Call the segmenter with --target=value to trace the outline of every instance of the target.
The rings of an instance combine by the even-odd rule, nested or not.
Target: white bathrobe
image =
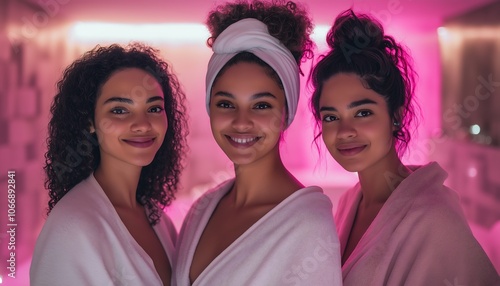
[[[465,219],[456,193],[443,185],[447,174],[436,162],[418,168],[413,166],[414,172],[395,189],[369,227],[350,256],[342,267],[344,285],[368,285],[373,286],[384,285],[420,285],[424,286],[433,285],[453,286],[458,285],[483,285],[487,286],[500,285],[499,277],[485,253],[474,237]],[[342,253],[344,252],[362,194],[358,184],[343,195],[340,199],[335,219],[341,244]]]
[[[163,285],[152,260],[130,234],[102,189],[92,174],[72,189],[58,202],[49,215],[37,240],[30,270],[30,277],[31,285],[64,286],[73,285],[91,286],[132,285]],[[154,226],[154,230],[159,238],[168,257],[172,261],[176,236],[175,227],[167,216],[163,214],[159,222]]]
[[[247,230],[210,263],[192,285],[215,285],[219,286],[252,285],[258,286],[271,285],[341,285],[340,254],[339,244],[332,213],[332,203],[319,187],[308,187],[297,191],[281,202]],[[233,184],[234,180],[229,180],[213,190],[208,192],[195,202],[188,213],[182,227],[178,241],[176,267],[174,273],[174,285],[185,286],[190,284],[189,274],[193,256],[201,236],[214,210],[223,196],[229,191]]]

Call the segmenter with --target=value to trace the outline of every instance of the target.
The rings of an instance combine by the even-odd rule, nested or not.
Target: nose
[[[132,125],[131,126],[131,130],[134,132],[146,132],[151,130],[152,129],[152,125],[151,124],[150,119],[147,114],[137,114],[133,119]]]
[[[247,112],[242,110],[237,110],[236,112],[235,110],[234,118],[232,124],[233,128],[239,132],[244,132],[250,130],[253,126],[253,122],[251,116],[252,115]]]
[[[357,132],[352,122],[345,120],[340,120],[339,123],[337,133],[337,138],[342,139],[344,139],[353,138],[357,136]]]

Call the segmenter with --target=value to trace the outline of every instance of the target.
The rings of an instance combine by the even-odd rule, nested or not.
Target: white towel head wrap
[[[265,62],[277,73],[282,82],[287,103],[288,113],[288,118],[287,127],[291,124],[296,113],[299,99],[300,88],[299,69],[297,64],[291,52],[276,38],[270,35],[266,25],[262,22],[256,19],[250,18],[246,18],[235,23],[226,28],[217,38],[214,42],[212,48],[213,54],[208,64],[206,79],[206,104],[207,112],[210,113],[209,108],[212,86],[217,75],[229,60],[239,53],[244,51],[252,53]]]

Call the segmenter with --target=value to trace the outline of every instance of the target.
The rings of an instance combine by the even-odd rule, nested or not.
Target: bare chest
[[[342,255],[342,264],[344,264],[352,253],[367,230],[377,215],[379,210],[380,210],[381,206],[379,207],[366,210],[358,210],[352,226],[346,246]]]
[[[164,248],[154,230],[150,224],[145,214],[135,213],[117,210],[120,217],[127,229],[134,239],[148,255],[152,260],[156,270],[162,280],[164,285],[170,285],[171,267],[167,255]]]
[[[192,283],[196,279],[210,263],[260,219],[275,206],[271,206],[259,207],[243,210],[235,211],[222,208],[217,208],[210,219],[198,243],[192,262],[190,270],[190,278]]]

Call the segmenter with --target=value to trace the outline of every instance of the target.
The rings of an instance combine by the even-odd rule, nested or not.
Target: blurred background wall
[[[212,138],[204,101],[204,78],[211,51],[205,44],[208,34],[203,25],[207,13],[214,5],[222,2],[200,0],[190,1],[164,0],[133,1],[63,0],[0,0],[0,188],[0,283],[7,285],[28,285],[27,278],[34,243],[45,219],[47,192],[43,186],[44,178],[43,169],[46,133],[50,105],[55,92],[55,86],[64,68],[86,51],[98,44],[127,43],[132,40],[143,41],[159,49],[163,57],[171,63],[188,97],[190,123],[189,148],[182,186],[173,205],[166,210],[179,226],[192,201],[212,186],[233,176],[232,166]],[[325,1],[315,0],[305,2],[316,24],[314,39],[317,43],[317,56],[325,50],[325,33],[339,12],[351,7],[357,11],[370,13],[379,18],[388,33],[393,35],[410,49],[419,78],[416,93],[421,109],[421,122],[404,161],[409,164],[423,164],[431,160],[437,160],[450,174],[446,183],[460,194],[465,212],[476,236],[496,265],[500,269],[500,99],[500,2],[493,0],[421,0],[359,0]],[[286,134],[282,150],[285,163],[303,183],[322,186],[335,204],[339,196],[356,181],[356,174],[347,173],[333,161],[320,143],[319,153],[313,141],[315,133],[312,116],[308,106],[311,90],[306,81],[313,61],[302,64],[302,95],[296,119]],[[8,171],[15,171],[16,191],[15,221],[16,225],[16,279],[7,278],[9,227],[7,201]],[[109,24],[117,25],[108,33]],[[102,23],[96,29],[92,23]]]

